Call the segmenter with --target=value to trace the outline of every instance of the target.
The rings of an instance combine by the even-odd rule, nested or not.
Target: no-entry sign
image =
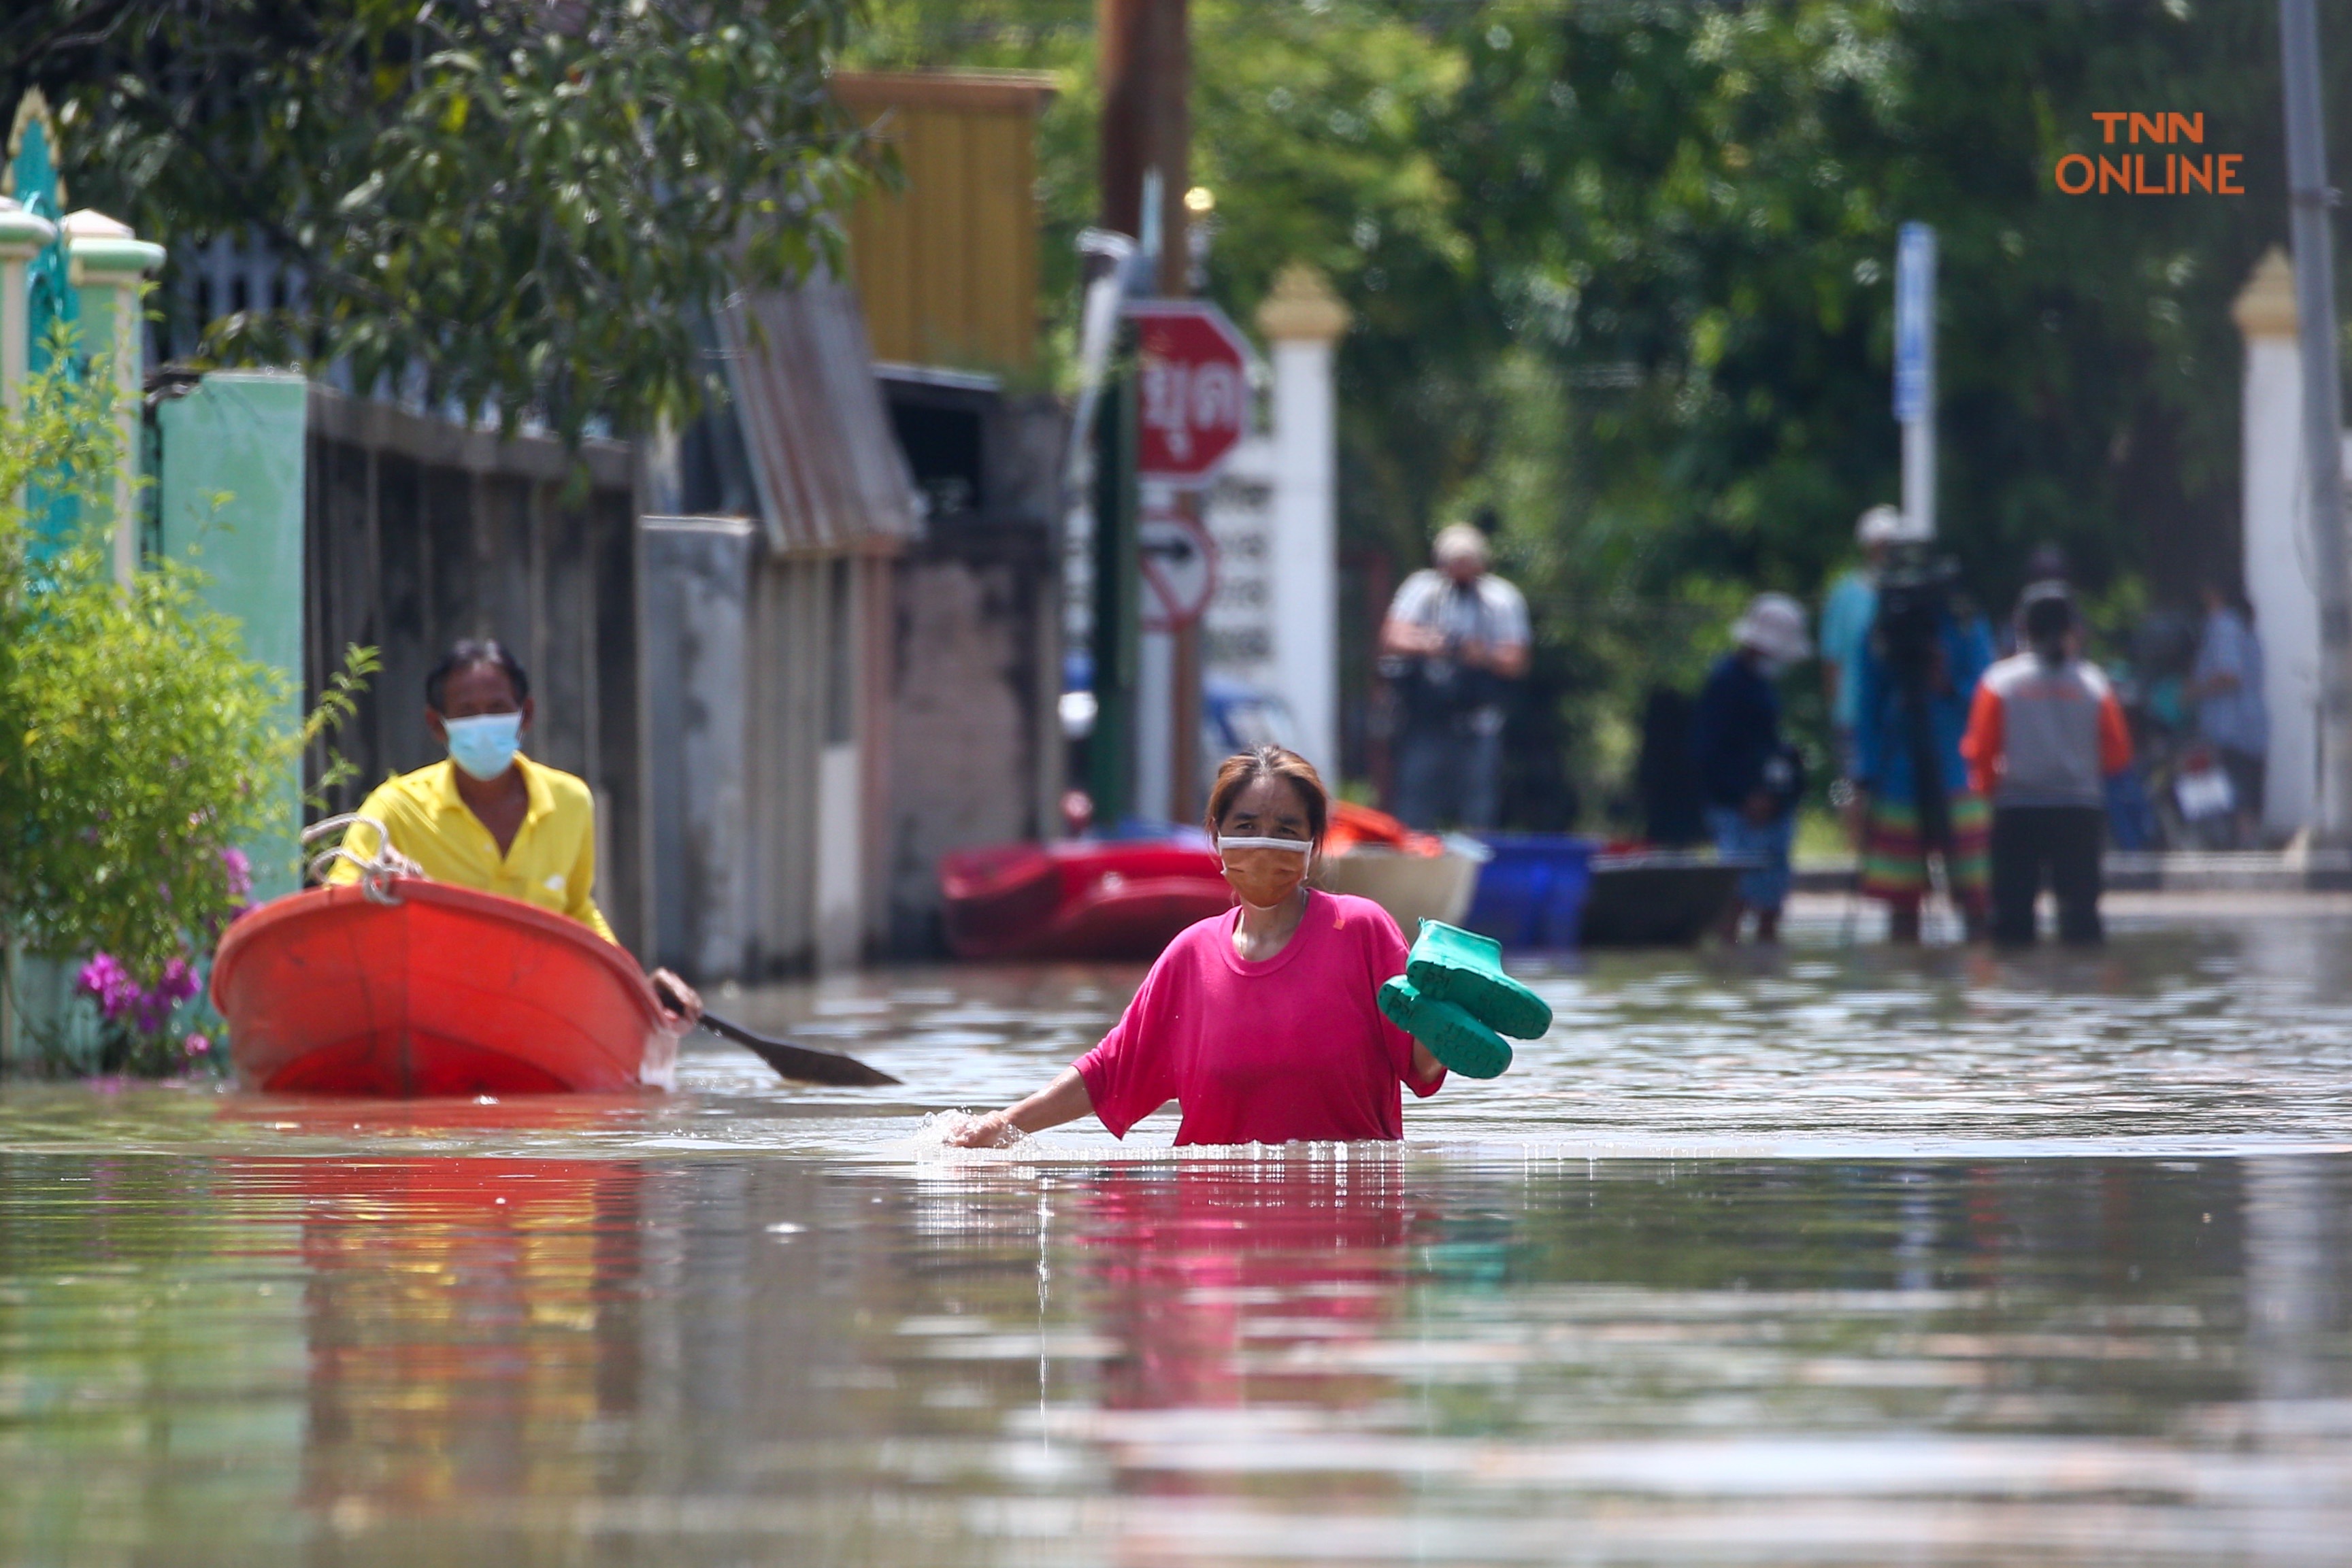
[[[1138,331],[1139,409],[1139,476],[1144,481],[1192,487],[1206,484],[1247,431],[1249,402],[1245,341],[1215,305],[1194,300],[1139,300],[1126,308]]]
[[[1172,632],[1196,623],[1204,612],[1217,585],[1215,544],[1202,523],[1171,508],[1148,510],[1139,522],[1138,552],[1142,584],[1141,625],[1146,632]]]

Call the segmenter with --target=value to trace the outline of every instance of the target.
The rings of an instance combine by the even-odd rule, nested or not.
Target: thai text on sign
[[[1248,431],[1251,400],[1244,340],[1220,309],[1205,301],[1146,300],[1131,303],[1127,310],[1137,328],[1139,414],[1139,476],[1144,480],[1184,486],[1205,485]]]

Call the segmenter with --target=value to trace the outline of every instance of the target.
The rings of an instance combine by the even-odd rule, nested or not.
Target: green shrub
[[[155,561],[118,585],[107,527],[121,447],[112,390],[100,375],[80,382],[54,372],[30,379],[15,407],[0,411],[0,934],[34,954],[68,961],[97,953],[142,992],[182,990],[247,893],[240,845],[269,840],[283,795],[272,785],[296,767],[305,744],[348,709],[348,679],[301,725],[285,722],[290,677],[247,656],[238,622],[204,604],[202,574],[181,562]],[[136,1007],[108,1009],[109,1069],[158,1071],[184,1059],[160,1047],[170,1019]],[[59,542],[40,534],[54,497],[68,498],[83,522]],[[346,669],[352,680],[372,668],[372,655],[354,649]]]

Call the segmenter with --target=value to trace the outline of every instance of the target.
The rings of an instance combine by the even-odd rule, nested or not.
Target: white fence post
[[[15,406],[20,387],[27,373],[30,344],[27,268],[31,261],[56,238],[56,226],[12,199],[0,196],[0,405]]]
[[[2275,831],[2292,832],[2311,825],[2316,815],[2320,628],[2306,528],[2307,492],[2302,452],[2302,389],[2292,263],[2274,246],[2262,258],[2234,303],[2232,316],[2244,339],[2242,468],[2243,580],[2265,655],[2264,695],[2270,724],[2263,825]]]
[[[1269,578],[1276,601],[1272,617],[1275,686],[1288,704],[1297,725],[1301,752],[1336,784],[1339,779],[1338,559],[1336,501],[1336,401],[1333,376],[1334,345],[1349,328],[1350,316],[1320,273],[1303,263],[1286,267],[1256,313],[1256,325],[1271,344],[1273,520]]]
[[[141,304],[146,276],[161,267],[166,255],[162,246],[138,239],[128,226],[92,209],[68,214],[59,226],[65,237],[71,285],[81,294],[82,348],[95,374],[110,372],[115,384],[121,456],[113,488],[113,551],[116,580],[127,585],[139,564],[139,534],[134,480],[139,465],[141,409],[144,370]]]

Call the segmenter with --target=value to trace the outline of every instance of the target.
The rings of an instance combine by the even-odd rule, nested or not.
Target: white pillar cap
[[[2232,316],[2243,337],[2294,337],[2299,328],[2292,262],[2283,249],[2273,245],[2261,258],[2232,306]]]
[[[1258,329],[1270,340],[1333,341],[1345,334],[1352,321],[1349,311],[1330,288],[1324,275],[1307,263],[1294,262],[1284,268],[1255,314]]]
[[[26,209],[13,198],[0,196],[0,259],[25,261],[46,247],[56,237],[57,226]]]
[[[68,214],[60,225],[77,284],[84,272],[117,274],[135,278],[161,267],[166,255],[163,246],[138,239],[129,226],[91,208]]]

